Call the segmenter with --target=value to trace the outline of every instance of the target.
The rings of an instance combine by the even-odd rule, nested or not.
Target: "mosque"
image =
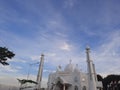
[[[77,64],[75,68],[71,62],[67,65],[66,66],[63,71],[60,66],[57,68],[56,72],[52,73],[49,74],[47,86],[47,90],[103,90],[103,87],[102,82],[98,81],[97,79],[96,70],[95,72],[95,67],[92,60],[90,58],[90,49],[88,46],[86,49],[87,65],[87,73],[83,72],[79,70],[78,66]],[[41,62],[39,68],[39,70],[37,78],[38,85],[37,86],[38,89],[36,90],[40,90],[41,84],[42,75],[43,67],[44,59],[44,55],[41,55]]]
[[[87,60],[87,69],[88,67],[87,73],[81,72],[78,67],[78,65],[75,66],[77,67],[73,67],[73,65],[70,60],[70,63],[63,69],[65,70],[61,70],[61,69],[60,65],[57,70],[56,71],[56,72],[50,74],[48,80],[48,90],[102,90],[103,86],[102,87],[102,82],[98,81],[97,78],[94,65],[92,60],[90,60],[90,48],[88,47],[86,48]]]

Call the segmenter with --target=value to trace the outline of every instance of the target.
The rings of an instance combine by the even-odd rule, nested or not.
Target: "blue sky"
[[[0,82],[9,84],[16,85],[16,78],[26,78],[29,68],[31,69],[29,78],[36,80],[36,77],[38,66],[39,65],[35,64],[30,66],[31,63],[39,62],[40,56],[43,52],[45,55],[45,60],[43,78],[43,84],[45,84],[47,80],[48,73],[55,71],[57,66],[60,65],[64,68],[66,64],[68,64],[71,58],[73,64],[78,64],[79,68],[86,72],[86,59],[85,48],[88,44],[91,48],[91,57],[95,64],[96,68],[96,72],[104,76],[111,74],[120,74],[119,71],[120,67],[119,63],[120,63],[119,59],[120,55],[120,8],[120,1],[118,0],[60,0],[0,0],[0,46],[5,46],[12,51],[17,55],[11,60],[9,60],[10,65],[4,67],[0,65],[1,69],[0,70]],[[12,83],[10,83],[12,79]]]

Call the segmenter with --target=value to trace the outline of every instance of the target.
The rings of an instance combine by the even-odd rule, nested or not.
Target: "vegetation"
[[[0,63],[3,65],[8,65],[10,64],[6,61],[9,59],[12,59],[15,55],[13,52],[8,50],[8,48],[4,47],[0,47]]]
[[[27,83],[31,83],[36,84],[38,83],[32,80],[22,79],[23,80],[17,79],[19,81],[20,85],[20,89],[18,90],[21,90],[27,88],[33,88],[30,86],[24,87],[22,86],[26,84]]]
[[[103,81],[103,80],[102,76],[98,74],[97,77],[98,81]]]
[[[120,80],[120,75],[108,75],[107,77],[103,78],[101,77],[103,76],[97,75],[98,81],[102,81],[103,85],[103,90],[109,90],[108,87],[109,85],[109,89],[110,88],[114,88],[114,86],[117,86],[117,90],[120,90],[120,82],[119,84]],[[110,89],[112,90],[114,89]]]
[[[20,83],[21,84],[32,83],[36,84],[38,83],[32,80],[31,80],[21,79],[23,80],[17,79]]]

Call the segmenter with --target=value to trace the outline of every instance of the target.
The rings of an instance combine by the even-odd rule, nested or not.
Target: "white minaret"
[[[97,90],[95,76],[95,71],[94,73],[95,70],[94,69],[92,60],[90,60],[90,48],[88,46],[86,49],[87,59],[87,63],[88,67],[87,65],[88,69],[88,80],[89,84],[88,82],[89,86],[89,90]]]
[[[37,83],[38,83],[36,88],[38,89],[36,90],[40,90],[41,87],[42,75],[44,62],[44,55],[42,53],[41,56],[39,67],[37,78]]]

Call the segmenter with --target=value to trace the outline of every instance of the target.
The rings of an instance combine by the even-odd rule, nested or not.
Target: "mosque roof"
[[[75,69],[74,67],[74,72],[80,72],[79,67],[78,69],[78,65],[77,63]]]
[[[70,60],[70,63],[67,65],[66,66],[64,70],[64,71],[69,72],[73,72],[74,68],[73,64],[72,64]]]

